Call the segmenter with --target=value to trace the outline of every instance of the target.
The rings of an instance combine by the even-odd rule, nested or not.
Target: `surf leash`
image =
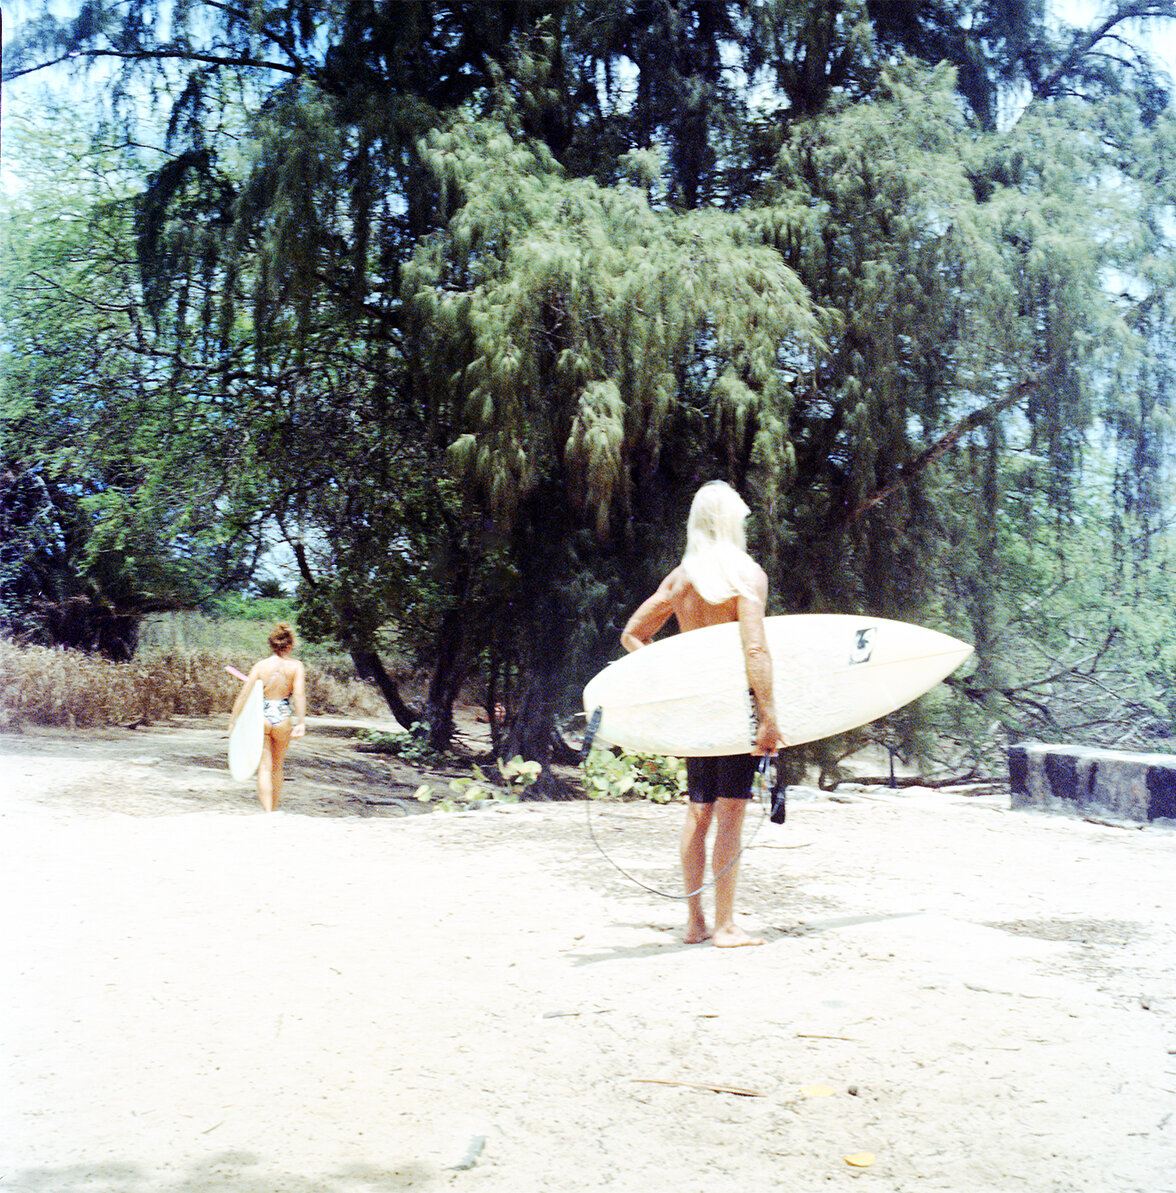
[[[602,857],[625,878],[647,892],[662,898],[678,901],[685,901],[695,897],[713,885],[739,862],[743,852],[750,847],[769,815],[769,805],[764,799],[764,790],[767,771],[772,756],[764,755],[757,769],[756,776],[757,801],[761,807],[761,815],[748,839],[742,842],[733,859],[721,870],[693,891],[685,893],[674,893],[650,886],[623,868],[606,852],[595,834],[591,816],[591,797],[585,797],[586,823],[590,838]],[[597,707],[588,722],[580,752],[581,765],[586,761],[600,725],[603,710]],[[774,823],[784,823],[784,795],[781,791],[771,796],[770,817]]]

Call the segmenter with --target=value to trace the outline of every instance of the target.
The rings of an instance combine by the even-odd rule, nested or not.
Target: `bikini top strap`
[[[263,686],[263,696],[264,690],[273,680],[284,674],[284,665],[279,658],[276,668],[271,671],[266,677],[262,677],[261,681]]]

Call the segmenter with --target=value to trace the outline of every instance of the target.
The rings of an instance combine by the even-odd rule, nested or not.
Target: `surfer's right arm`
[[[231,711],[227,732],[231,733],[243,707],[248,694],[251,689],[253,681],[258,678],[260,663],[255,663],[244,681]]]
[[[647,645],[667,621],[674,612],[672,574],[664,579],[656,592],[640,605],[630,618],[623,630],[619,640],[626,651],[631,652]]]

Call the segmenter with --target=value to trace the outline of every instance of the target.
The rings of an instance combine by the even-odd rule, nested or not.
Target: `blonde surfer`
[[[750,510],[726,482],[716,481],[703,485],[695,495],[688,520],[686,550],[681,562],[631,616],[621,635],[621,643],[628,652],[645,646],[673,615],[681,632],[738,621],[748,680],[759,718],[754,743],[747,753],[715,758],[687,758],[689,804],[679,843],[688,905],[687,944],[711,938],[716,946],[731,947],[763,943],[734,922],[734,906],[742,825],[758,759],[785,745],[778,730],[772,692],[772,666],[763,622],[768,589],[766,573],[746,552],[744,522]],[[708,930],[701,897],[706,860],[706,840],[712,820],[716,827],[712,858],[715,892],[715,924],[713,934]]]
[[[257,772],[258,797],[265,811],[270,813],[278,806],[283,780],[283,761],[291,740],[305,733],[306,698],[305,693],[305,670],[302,663],[290,657],[296,645],[295,635],[289,624],[279,622],[268,640],[273,655],[256,663],[249,673],[232,710],[228,729],[231,734],[254,680],[262,683],[264,730],[263,750]]]

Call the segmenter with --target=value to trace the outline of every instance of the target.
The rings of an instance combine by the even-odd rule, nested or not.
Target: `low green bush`
[[[591,798],[604,798],[651,801],[657,803],[667,803],[683,797],[687,786],[685,761],[676,757],[636,754],[599,749],[590,751],[583,768],[587,795]]]

